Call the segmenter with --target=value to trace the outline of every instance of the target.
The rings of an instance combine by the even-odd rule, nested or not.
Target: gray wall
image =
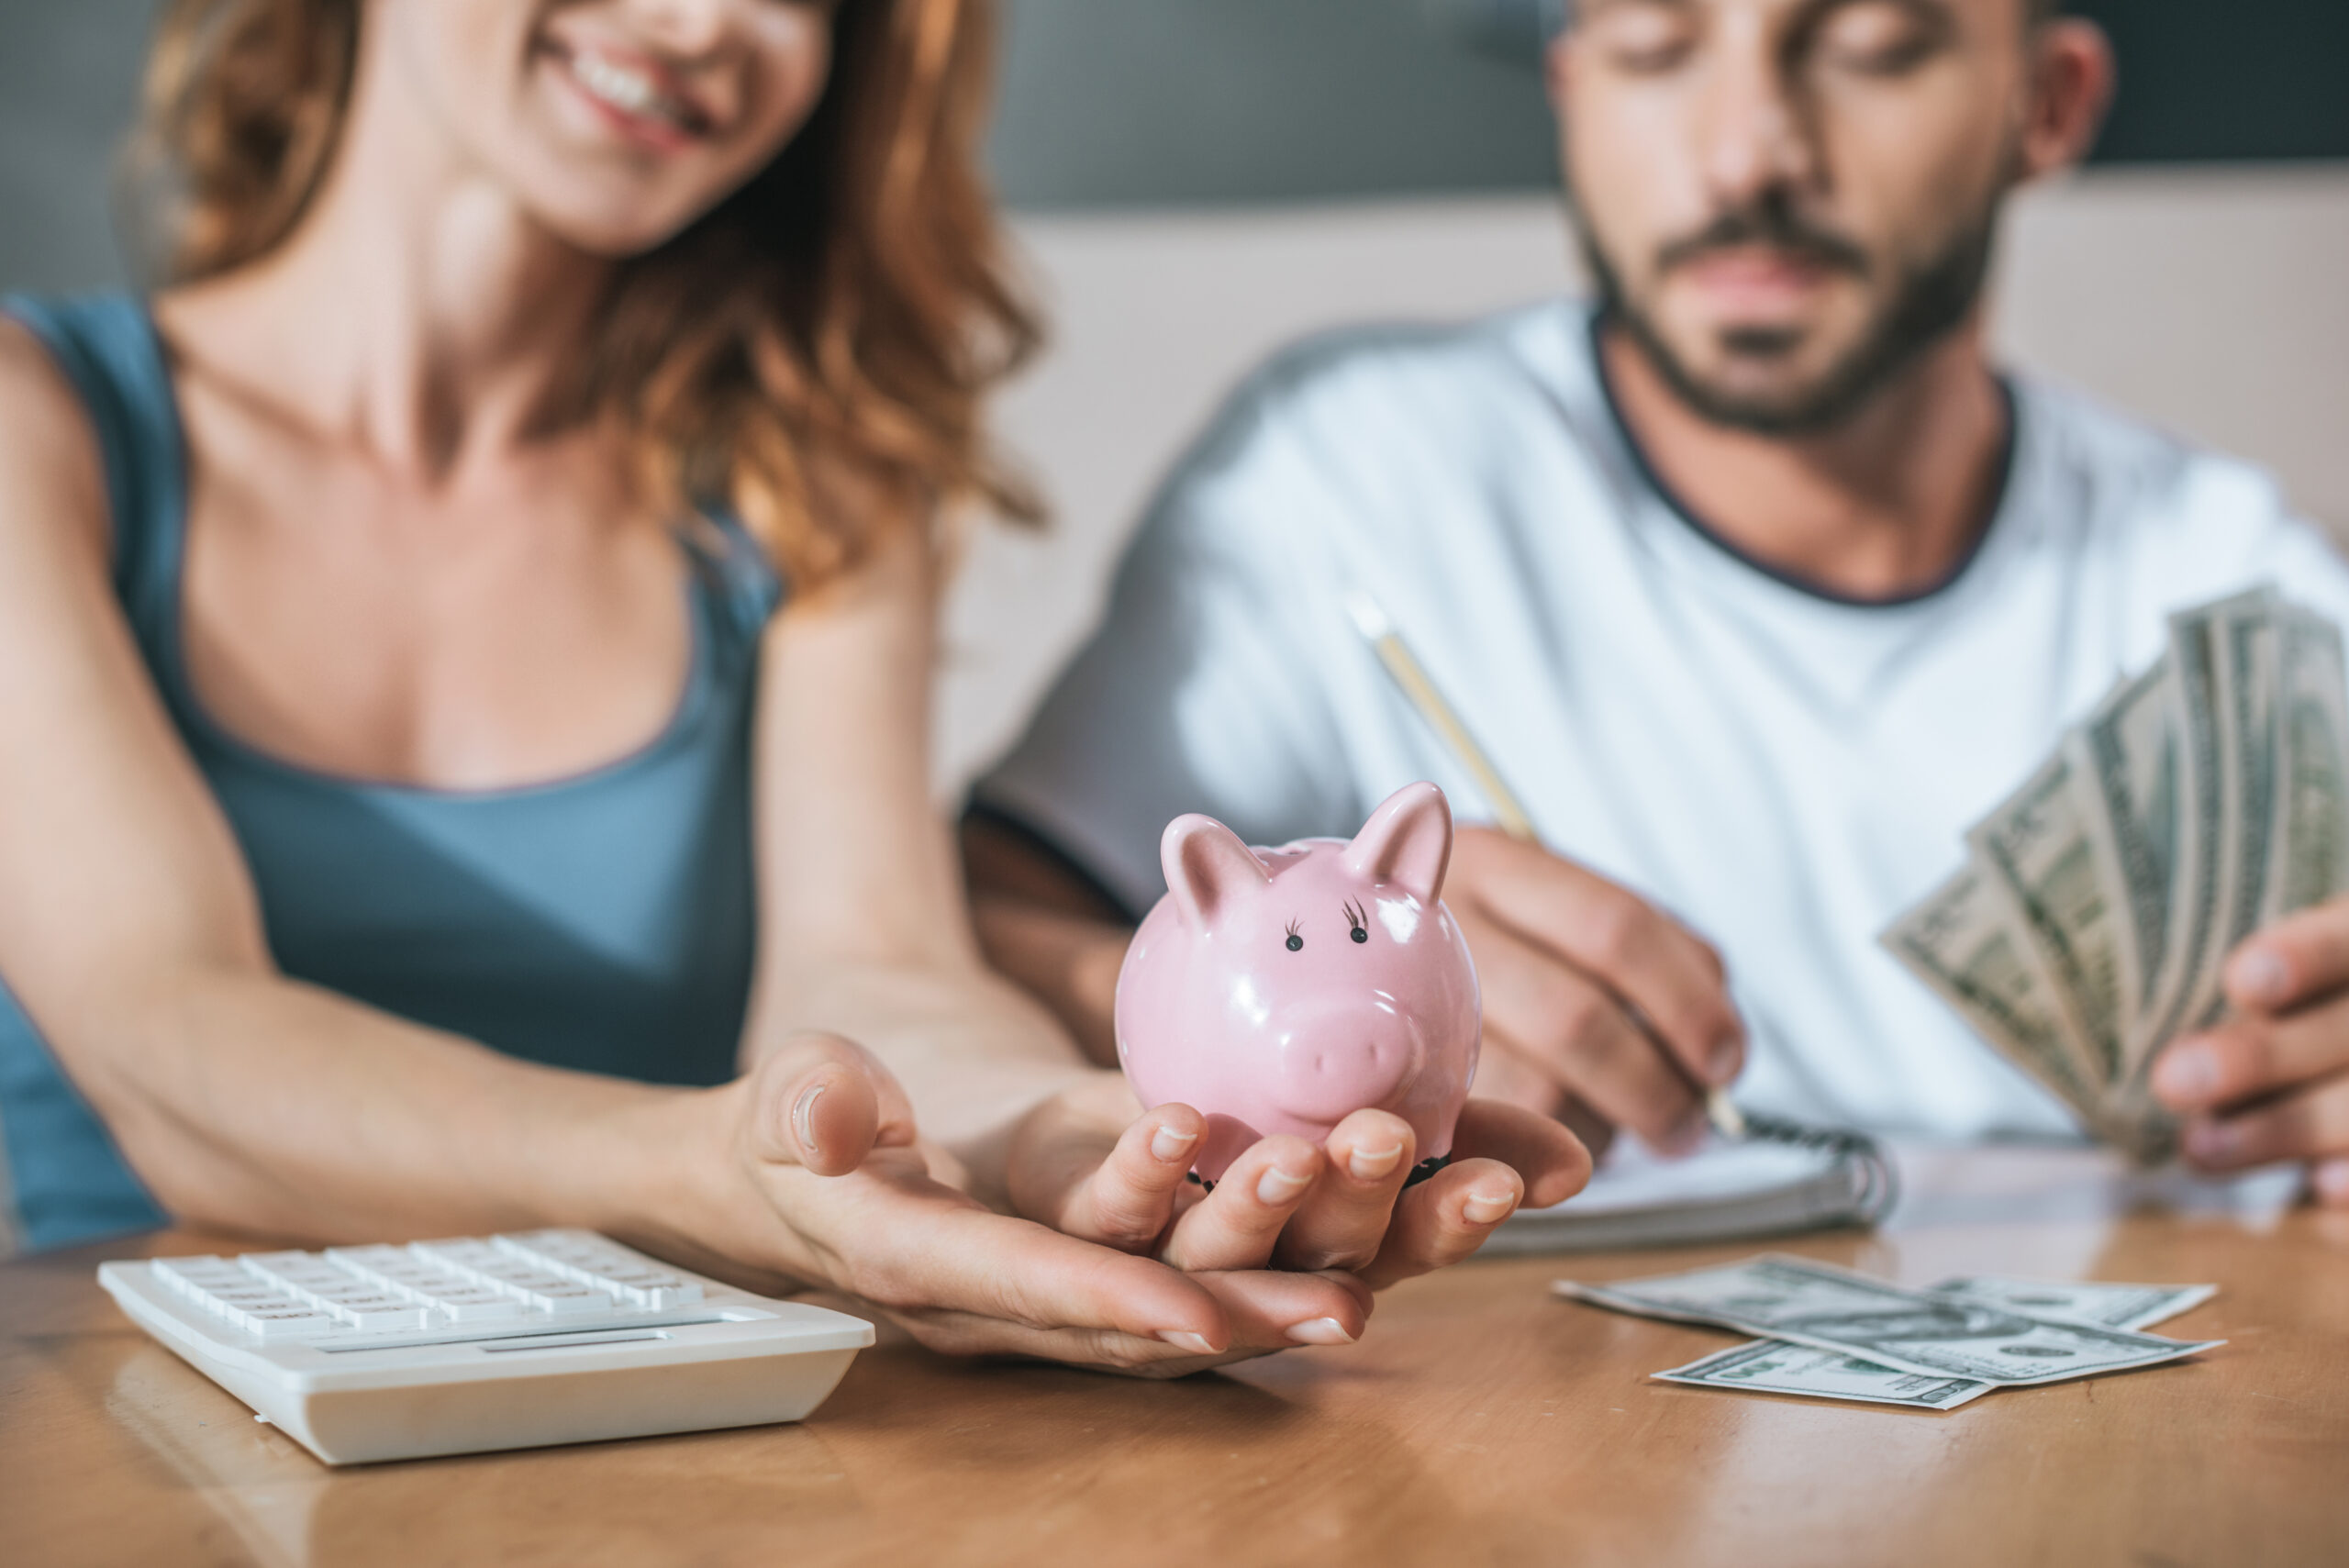
[[[1480,47],[1469,0],[1012,0],[994,150],[1000,187],[1014,204],[1030,209],[1181,205],[1547,186],[1554,177],[1552,127],[1532,51]]]
[[[1531,42],[1538,0],[1012,0],[994,155],[1000,188],[1026,210],[1216,205],[1407,194],[1545,188],[1554,176],[1551,135]],[[2123,61],[2123,92],[2099,158],[2110,161],[2349,158],[2348,4],[2324,0],[2080,0],[2113,31]],[[82,287],[120,278],[109,219],[106,169],[131,107],[151,0],[0,0],[0,287]]]
[[[1517,189],[1548,185],[1554,167],[1536,58],[1542,0],[1015,0],[996,148],[1003,189],[1030,210]],[[2095,17],[2112,37],[2121,67],[2121,90],[2095,161],[2107,163],[2349,159],[2349,5],[2341,0],[2074,0],[2068,8]]]
[[[0,0],[0,288],[72,289],[116,281],[121,274],[109,215],[109,167],[116,144],[133,116],[139,66],[155,0]]]

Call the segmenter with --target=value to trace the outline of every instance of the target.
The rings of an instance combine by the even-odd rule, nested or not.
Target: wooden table
[[[2349,1562],[2349,1218],[2193,1191],[2166,1199],[2088,1155],[1991,1150],[1904,1157],[1910,1195],[1883,1231],[1812,1236],[1787,1249],[1918,1284],[1960,1271],[2221,1284],[2220,1297],[2159,1331],[2231,1341],[2194,1361],[2106,1379],[1996,1393],[1947,1415],[1679,1388],[1645,1380],[1729,1340],[1552,1300],[1548,1279],[1638,1274],[1742,1255],[1751,1246],[1473,1263],[1388,1292],[1364,1341],[1162,1385],[1045,1367],[957,1364],[885,1337],[805,1425],[329,1472],[128,1324],[93,1283],[99,1258],[211,1249],[186,1233],[0,1266],[0,1562],[45,1563],[897,1563],[1471,1564],[1517,1562],[2199,1565]]]

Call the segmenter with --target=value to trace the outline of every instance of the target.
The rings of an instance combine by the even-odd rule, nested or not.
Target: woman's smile
[[[675,150],[712,136],[718,128],[714,115],[699,102],[672,71],[649,55],[600,43],[573,43],[551,38],[545,52],[556,74],[605,123],[637,142],[662,150]]]

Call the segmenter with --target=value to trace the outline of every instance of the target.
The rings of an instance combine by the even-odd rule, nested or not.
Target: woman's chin
[[[707,207],[659,203],[640,196],[617,199],[606,194],[525,192],[520,204],[540,227],[572,248],[604,260],[623,261],[655,250],[689,226]]]

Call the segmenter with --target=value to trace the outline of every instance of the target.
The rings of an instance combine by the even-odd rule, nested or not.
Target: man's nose
[[[1753,204],[1771,190],[1806,185],[1817,176],[1819,166],[1809,114],[1759,7],[1726,7],[1721,20],[1698,116],[1699,154],[1709,192],[1718,209],[1731,210]]]

